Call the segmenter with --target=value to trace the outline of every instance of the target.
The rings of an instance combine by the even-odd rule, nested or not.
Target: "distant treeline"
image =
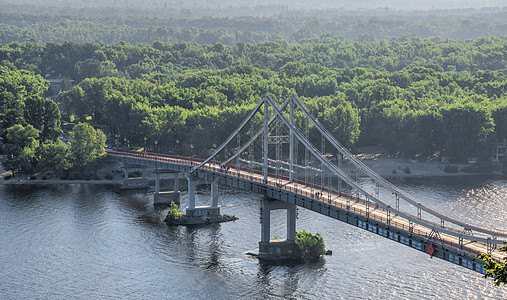
[[[2,64],[33,71],[44,76],[67,75],[79,81],[86,78],[110,76],[132,78],[141,78],[147,75],[161,74],[165,76],[181,73],[182,70],[221,69],[236,65],[250,65],[262,69],[277,71],[289,62],[312,63],[329,69],[362,67],[390,71],[397,71],[418,66],[429,67],[438,71],[465,71],[474,73],[480,70],[503,70],[507,68],[507,37],[484,37],[476,40],[422,39],[416,37],[404,36],[386,41],[342,41],[336,38],[327,37],[304,43],[289,43],[283,40],[253,44],[241,42],[232,47],[218,43],[211,45],[201,45],[193,43],[165,43],[158,41],[150,45],[142,44],[134,45],[123,42],[111,45],[100,43],[18,43],[0,44],[0,60]]]
[[[176,140],[180,141],[180,153],[204,155],[215,144],[220,143],[264,94],[269,93],[280,100],[294,92],[301,97],[315,116],[346,146],[383,144],[392,152],[414,157],[442,152],[459,161],[471,155],[489,155],[489,142],[507,139],[507,38],[489,37],[464,41],[401,37],[387,41],[365,42],[343,41],[331,38],[320,39],[316,42],[294,43],[280,41],[255,44],[239,43],[234,46],[155,42],[150,45],[78,43],[14,43],[0,45],[0,61],[9,69],[26,69],[43,76],[68,75],[78,84],[57,97],[64,121],[87,121],[107,127],[111,133],[127,139],[130,144],[142,145],[146,136],[152,149],[156,139],[160,150],[176,150]]]
[[[422,13],[426,12],[437,13],[446,13],[475,14],[479,12],[494,10],[505,6],[505,0],[408,0],[404,1],[396,0],[254,0],[181,0],[177,1],[157,0],[86,0],[2,0],[7,7],[23,6],[26,12],[40,14],[51,14],[80,15],[89,14],[93,15],[107,13],[111,16],[119,16],[144,14],[159,17],[176,16],[183,11],[187,12],[188,17],[217,16],[231,17],[238,16],[277,16],[295,12],[300,14],[325,16],[343,14],[356,14],[367,15],[383,13],[410,12]]]
[[[498,9],[490,12],[466,15],[458,14],[393,14],[389,13],[373,15],[338,14],[326,17],[326,13],[311,15],[294,11],[279,16],[263,17],[208,17],[190,18],[191,12],[181,11],[176,16],[166,17],[153,17],[146,12],[140,11],[133,15],[128,14],[124,16],[114,8],[98,10],[93,14],[87,9],[79,10],[80,15],[51,14],[27,14],[23,6],[16,7],[16,11],[23,11],[25,15],[15,12],[7,6],[0,6],[0,42],[4,43],[15,42],[62,42],[67,41],[116,43],[122,41],[134,44],[143,43],[151,44],[156,41],[169,42],[194,42],[202,44],[222,43],[226,45],[233,45],[239,42],[256,43],[282,39],[292,42],[314,41],[325,36],[331,36],[343,39],[364,40],[382,40],[409,34],[425,38],[429,37],[454,38],[469,38],[473,39],[486,35],[494,36],[507,35],[507,10]]]

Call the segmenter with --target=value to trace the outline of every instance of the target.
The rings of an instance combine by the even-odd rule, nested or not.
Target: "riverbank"
[[[406,178],[446,177],[459,177],[463,176],[488,177],[505,177],[505,175],[498,171],[493,171],[484,173],[470,172],[463,172],[463,170],[474,166],[476,164],[460,163],[444,163],[437,157],[423,161],[415,160],[404,158],[397,158],[390,156],[387,152],[383,151],[377,147],[366,147],[357,149],[361,152],[356,155],[366,165],[382,177],[387,179]],[[356,168],[353,165],[344,166],[345,170],[352,174]],[[449,169],[454,169],[455,172],[449,172]]]
[[[472,167],[473,164],[442,163],[437,159],[423,161],[411,160],[404,158],[394,158],[377,148],[361,148],[357,157],[361,159],[363,163],[369,167],[381,176],[387,179],[422,178],[455,177],[496,177],[505,178],[506,176],[500,172],[496,171],[485,173],[477,173],[463,172],[462,169]],[[123,183],[123,175],[120,171],[120,164],[116,161],[107,158],[101,161],[100,167],[96,174],[93,178],[79,179],[64,179],[48,173],[36,174],[16,174],[8,180],[4,179],[12,175],[10,171],[5,171],[0,164],[0,184],[13,185],[43,185],[66,184],[101,184],[106,185],[113,184],[118,185]],[[350,164],[343,164],[343,170],[353,178],[355,175],[355,167]],[[452,166],[457,172],[446,172],[446,166]]]
[[[122,184],[123,180],[123,173],[120,173],[120,166],[117,161],[106,158],[100,162],[100,166],[96,173],[92,176],[83,176],[80,174],[76,173],[74,177],[70,176],[67,178],[63,178],[55,174],[47,172],[32,174],[15,173],[13,178],[11,171],[6,171],[0,163],[0,184],[9,185],[46,185],[69,184],[81,184],[116,185]]]

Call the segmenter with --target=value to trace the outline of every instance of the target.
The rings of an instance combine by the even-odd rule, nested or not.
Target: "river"
[[[320,233],[324,236],[327,249],[333,250],[333,254],[316,263],[279,266],[261,265],[258,260],[245,255],[246,252],[256,252],[260,235],[260,222],[259,213],[261,196],[220,187],[222,212],[240,217],[238,221],[196,228],[175,227],[171,228],[161,221],[166,211],[152,208],[153,196],[146,193],[118,192],[111,186],[71,184],[67,185],[40,187],[15,187],[0,185],[0,299],[291,299],[429,299],[507,299],[507,287],[495,287],[490,279],[484,279],[480,274],[438,259],[432,259],[426,254],[349,225],[300,208],[296,228]],[[447,214],[485,226],[507,230],[507,182],[496,180],[461,180],[447,181],[401,182],[397,184],[425,204]],[[272,212],[272,236],[285,237],[285,214]],[[210,192],[202,188],[198,194],[198,201],[207,202]],[[182,200],[185,206],[186,195],[183,191]]]

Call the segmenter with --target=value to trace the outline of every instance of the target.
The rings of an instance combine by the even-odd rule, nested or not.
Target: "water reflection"
[[[325,258],[316,262],[308,262],[304,264],[300,264],[292,262],[281,263],[279,262],[272,263],[261,261],[258,266],[257,279],[258,277],[258,285],[264,287],[265,296],[275,297],[279,297],[283,299],[291,299],[302,298],[301,290],[307,288],[308,286],[316,283],[326,271],[325,265],[326,263]]]

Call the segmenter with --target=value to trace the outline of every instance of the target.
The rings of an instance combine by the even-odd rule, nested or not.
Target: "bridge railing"
[[[288,177],[270,173],[268,173],[267,184],[278,188],[305,196],[321,203],[336,206],[348,211],[374,219],[383,223],[389,225],[408,231],[428,239],[430,234],[428,231],[431,227],[425,227],[426,230],[419,229],[417,224],[410,225],[395,219],[399,216],[387,217],[387,210],[374,202],[339,191],[298,179],[294,179],[290,183]],[[107,151],[107,154],[143,159],[165,162],[182,165],[196,166],[202,163],[203,159],[185,157],[176,155],[127,151]],[[220,168],[221,162],[214,160],[202,165],[201,168],[226,175],[230,176],[234,176],[256,182],[263,183],[263,175],[262,171],[234,165],[228,165],[228,168]],[[477,255],[481,252],[466,245],[453,242],[449,237],[435,242],[455,248],[473,255]],[[314,191],[320,191],[329,193],[330,197],[318,196]],[[434,223],[434,228],[443,228],[441,224]],[[447,230],[459,231],[452,228],[446,227]],[[279,180],[287,182],[280,185]],[[375,211],[382,213],[380,214],[371,214]],[[349,200],[345,202],[339,198]],[[371,210],[367,212],[367,205]]]

